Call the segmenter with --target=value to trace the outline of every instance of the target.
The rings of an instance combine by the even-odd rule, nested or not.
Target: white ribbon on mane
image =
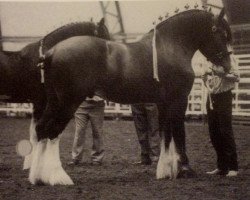
[[[159,83],[158,69],[157,56],[156,41],[156,26],[154,26],[154,31],[152,43],[153,55],[153,78],[157,80]]]

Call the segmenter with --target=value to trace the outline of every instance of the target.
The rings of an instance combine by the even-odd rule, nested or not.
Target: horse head
[[[228,44],[231,42],[232,38],[230,28],[228,24],[224,18],[223,20],[224,13],[224,9],[222,9],[219,15],[212,18],[211,22],[207,28],[207,33],[204,38],[206,38],[200,46],[200,50],[207,58],[210,61],[214,64],[218,66],[222,66],[224,68],[225,72],[228,72],[231,68],[231,64],[230,53],[232,52],[228,52]]]

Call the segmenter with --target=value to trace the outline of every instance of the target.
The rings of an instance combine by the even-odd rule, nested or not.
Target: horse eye
[[[217,31],[217,27],[215,26],[213,26],[212,29],[213,32],[216,32]]]

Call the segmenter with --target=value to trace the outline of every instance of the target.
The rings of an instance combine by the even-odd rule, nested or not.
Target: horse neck
[[[163,22],[157,26],[157,36],[162,40],[159,42],[164,48],[168,49],[170,46],[174,48],[174,52],[190,58],[191,59],[196,51],[199,49],[200,45],[205,39],[206,36],[205,31],[208,26],[209,21],[209,17],[211,14],[204,11],[197,10],[193,10],[193,11],[181,13]]]

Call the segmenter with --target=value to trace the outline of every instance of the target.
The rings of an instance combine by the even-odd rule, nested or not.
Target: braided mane
[[[162,21],[156,25],[156,28],[159,28],[163,25],[176,18],[177,17],[182,16],[186,14],[191,14],[196,12],[199,13],[197,12],[202,12],[210,14],[211,16],[214,15],[210,12],[205,10],[193,9],[189,9],[191,10],[185,10],[181,12],[176,13],[172,16],[169,17],[163,21]]]

